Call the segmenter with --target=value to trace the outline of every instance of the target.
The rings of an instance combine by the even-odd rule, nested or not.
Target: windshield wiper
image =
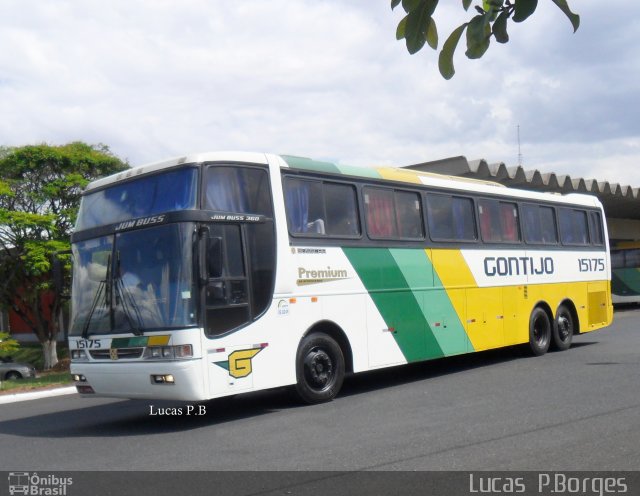
[[[107,261],[107,269],[105,279],[100,281],[90,309],[85,322],[83,328],[81,335],[85,340],[88,337],[91,320],[97,307],[99,301],[103,292],[105,293],[105,307],[109,306],[108,305],[108,294],[105,289],[110,278],[111,258],[111,254],[109,254]]]
[[[120,275],[120,259],[119,250],[116,253],[116,271],[117,277],[114,277],[115,287],[116,291],[118,291],[122,305],[123,312],[131,328],[132,333],[137,336],[143,335],[142,325],[143,321],[139,308],[135,302],[133,296],[129,290],[125,285]],[[133,310],[137,321],[137,325],[134,324],[134,320],[129,305]]]

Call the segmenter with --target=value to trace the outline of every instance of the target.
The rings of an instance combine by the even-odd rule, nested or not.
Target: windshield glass
[[[130,231],[74,244],[73,248],[74,258],[71,335],[140,332],[147,330],[188,327],[196,324],[193,287],[192,236],[195,228],[193,223],[180,223]]]
[[[195,209],[197,205],[197,168],[184,168],[144,177],[113,186],[106,189],[87,194],[82,198],[76,226],[76,231],[119,222],[135,218],[149,216],[167,212],[189,209]]]

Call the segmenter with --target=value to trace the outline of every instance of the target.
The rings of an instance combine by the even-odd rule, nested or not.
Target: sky
[[[524,168],[640,186],[640,60],[636,43],[640,27],[640,4],[635,0],[569,0],[572,9],[581,15],[581,26],[575,34],[566,16],[549,0],[540,0],[536,13],[522,24],[509,23],[510,42],[502,46],[494,41],[482,60],[467,60],[463,38],[454,59],[457,74],[447,82],[437,72],[437,53],[427,47],[413,56],[395,36],[396,25],[404,15],[401,6],[391,12],[389,0],[245,0],[238,2],[207,0],[1,0],[0,5],[0,147],[39,143],[62,144],[77,140],[108,145],[114,153],[135,166],[193,152],[233,150],[290,154],[354,165],[405,165],[457,156],[518,165],[518,128]],[[451,31],[471,17],[459,0],[441,1],[435,14],[441,45]]]

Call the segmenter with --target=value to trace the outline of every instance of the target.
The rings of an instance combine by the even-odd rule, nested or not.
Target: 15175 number
[[[90,339],[86,340],[78,340],[76,341],[77,347],[77,349],[91,349],[100,348],[101,346],[101,340],[99,339]]]
[[[579,272],[604,272],[605,268],[604,258],[578,258]]]

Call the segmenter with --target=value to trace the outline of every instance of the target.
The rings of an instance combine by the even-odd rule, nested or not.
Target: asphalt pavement
[[[572,349],[530,358],[511,348],[362,374],[348,378],[339,397],[331,403],[312,406],[300,406],[286,390],[267,391],[194,405],[204,415],[187,414],[188,404],[166,402],[81,398],[75,394],[0,404],[0,466],[7,470],[350,470],[640,470],[640,310],[617,311],[612,327],[575,338]],[[172,415],[153,415],[153,411],[176,412]]]

